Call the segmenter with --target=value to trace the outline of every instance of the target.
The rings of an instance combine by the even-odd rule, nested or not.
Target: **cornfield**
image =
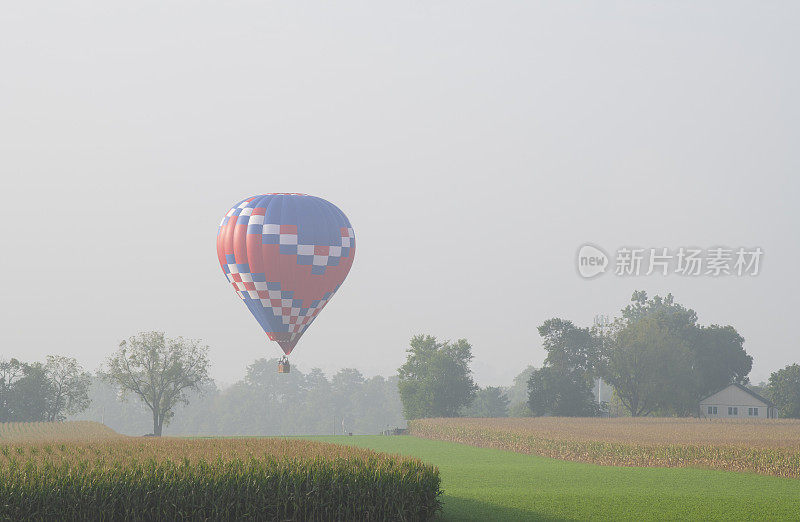
[[[368,450],[309,441],[278,439],[159,439],[120,438],[89,442],[69,442],[49,441],[0,445],[0,518],[7,520],[34,519],[82,520],[90,519],[133,520],[188,519],[195,520],[425,520],[434,516],[440,508],[440,481],[437,469],[418,460],[377,453]]]
[[[69,422],[14,422],[0,423],[0,442],[48,440],[56,439],[61,440],[94,440],[124,437],[110,428],[100,423],[89,421],[73,421]]]
[[[534,454],[554,458],[605,465],[655,467],[694,467],[734,471],[743,471],[775,476],[800,478],[800,421],[784,419],[774,420],[732,420],[629,418],[604,419],[547,417],[543,418],[506,418],[484,419],[467,418],[414,420],[409,423],[409,433],[419,437]]]

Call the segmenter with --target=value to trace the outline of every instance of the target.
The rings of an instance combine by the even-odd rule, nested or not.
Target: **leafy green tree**
[[[509,401],[501,387],[494,387],[490,386],[478,390],[475,398],[471,404],[462,410],[462,416],[471,417],[486,417],[490,418],[501,417],[507,417],[509,409]]]
[[[748,381],[748,375],[752,369],[753,359],[743,348],[744,338],[731,326],[724,326],[712,325],[705,327],[699,326],[695,344],[690,347],[692,351],[692,369],[694,373],[695,389],[695,399],[698,400],[733,382],[746,385]]]
[[[514,377],[511,387],[506,388],[505,393],[512,407],[516,404],[527,402],[528,394],[527,384],[531,375],[536,369],[533,365],[529,365],[524,370]]]
[[[680,405],[684,407],[693,400],[692,379],[690,372],[691,354],[681,339],[659,323],[657,317],[646,316],[627,323],[621,322],[617,324],[618,329],[610,342],[605,344],[604,353],[603,379],[613,386],[616,395],[632,416],[646,416],[660,409],[668,408],[672,405]]]
[[[277,374],[276,369],[278,359],[257,359],[247,367],[245,378],[220,390],[211,380],[185,394],[188,404],[175,405],[173,421],[164,425],[163,435],[258,435],[271,436],[328,435],[342,432],[342,420],[344,416],[346,430],[358,434],[378,434],[389,427],[404,426],[404,421],[396,376],[365,378],[354,369],[344,369],[329,379],[317,367],[305,374],[298,366],[293,366],[290,374]],[[95,378],[90,392],[93,402],[89,410],[81,414],[72,416],[71,420],[104,420],[107,425],[122,433],[138,435],[150,430],[152,425],[152,412],[140,401],[121,402],[117,396],[117,389],[105,381]],[[337,383],[337,390],[331,385],[334,379]]]
[[[532,373],[528,383],[529,395],[528,405],[532,414],[536,416],[548,415],[581,417],[598,415],[599,408],[591,391],[591,387],[587,387],[584,373],[579,370],[546,366]]]
[[[24,365],[18,360],[13,358],[9,360],[0,360],[0,422],[8,422],[12,420],[13,410],[13,404],[16,400],[15,395],[15,384],[24,374]]]
[[[696,312],[676,302],[671,294],[649,298],[645,291],[635,291],[632,296],[631,303],[622,310],[621,318],[615,321],[611,337],[603,342],[598,372],[605,381],[613,386],[620,402],[635,416],[654,414],[682,416],[696,414],[698,401],[703,397],[731,382],[745,383],[752,366],[752,359],[743,348],[744,340],[733,327],[713,325],[705,327],[698,324]]]
[[[746,385],[747,388],[759,395],[766,397],[770,397],[770,391],[768,387],[768,382],[762,381],[757,384],[750,383]]]
[[[477,387],[473,380],[469,364],[472,359],[471,346],[466,339],[460,339],[454,342],[439,342],[435,337],[428,335],[416,335],[411,340],[406,362],[398,370],[399,377],[398,386],[406,419],[430,417],[456,417],[462,408],[470,404],[475,396]]]
[[[10,420],[18,422],[44,422],[48,420],[49,400],[52,393],[52,387],[49,381],[43,364],[39,362],[22,364],[22,375],[14,384],[9,403],[11,414]]]
[[[800,364],[795,363],[773,373],[771,375],[768,382],[768,394],[779,410],[780,417],[791,418],[800,418]]]
[[[554,318],[545,321],[537,330],[543,339],[543,347],[547,353],[544,365],[567,370],[578,370],[585,374],[587,378],[591,379],[599,357],[599,344],[597,339],[593,337],[588,328],[579,328],[571,321],[558,318]]]
[[[631,303],[622,310],[622,318],[628,323],[647,317],[654,318],[659,325],[671,334],[680,337],[686,341],[693,341],[696,334],[697,318],[696,312],[676,302],[672,294],[662,297],[658,295],[648,299],[646,291],[633,291]]]
[[[537,369],[529,365],[526,369],[519,373],[514,379],[512,385],[505,390],[505,394],[509,400],[509,416],[514,417],[527,417],[532,416],[528,403],[528,382],[532,374]]]
[[[75,358],[56,355],[49,355],[43,368],[45,377],[49,383],[49,393],[47,397],[47,404],[46,419],[51,422],[64,420],[67,414],[74,414],[85,410],[90,404],[88,393],[91,382],[91,376],[83,370]]]
[[[398,376],[392,376],[385,378],[381,376],[375,376],[365,381],[363,387],[364,391],[362,404],[356,424],[357,429],[362,433],[376,433],[375,428],[380,428],[380,431],[406,425],[402,413],[402,403],[398,390]]]
[[[291,372],[287,374],[280,374],[276,372],[277,360],[260,358],[255,361],[247,367],[244,382],[254,390],[266,404],[290,403],[299,403],[306,389],[305,376],[300,372]]]
[[[588,329],[575,326],[571,321],[558,318],[546,320],[537,330],[543,339],[543,347],[547,353],[543,368],[532,372],[528,381],[528,405],[532,415],[581,416],[595,416],[599,411],[592,392],[593,377],[599,356],[599,344]]]
[[[0,361],[0,421],[15,421],[22,422],[31,421],[50,422],[64,420],[67,414],[74,414],[85,410],[89,404],[88,392],[90,377],[73,358],[61,356],[48,356],[45,365],[39,362],[23,363],[16,359],[8,361]]]
[[[289,411],[296,410],[296,428],[300,433],[313,434],[331,434],[335,431],[339,432],[341,425],[341,414],[336,410],[337,406],[330,381],[319,368],[313,368],[305,377],[306,392],[300,402],[294,405],[288,405]],[[373,433],[371,425],[363,431],[356,430],[353,432],[364,433]],[[292,372],[299,371],[299,368],[293,368]],[[365,424],[370,424],[368,419]]]
[[[338,371],[331,379],[331,388],[334,401],[334,408],[333,412],[340,420],[343,433],[358,432],[357,421],[361,416],[363,408],[366,402],[365,389],[365,380],[360,371],[352,368],[345,368]]]
[[[535,416],[531,409],[527,400],[524,402],[510,405],[509,410],[509,417],[522,418],[531,417]]]
[[[161,436],[164,424],[169,422],[174,415],[174,408],[179,404],[188,402],[187,391],[199,389],[208,379],[208,347],[195,340],[187,340],[181,337],[173,339],[165,337],[164,333],[155,331],[142,333],[121,342],[117,351],[107,359],[106,368],[101,372],[101,376],[118,387],[123,395],[133,392],[148,408],[152,414],[154,436]]]

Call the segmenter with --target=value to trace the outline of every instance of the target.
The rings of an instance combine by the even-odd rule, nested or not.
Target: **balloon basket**
[[[290,373],[290,363],[287,361],[280,361],[278,364],[278,373]]]

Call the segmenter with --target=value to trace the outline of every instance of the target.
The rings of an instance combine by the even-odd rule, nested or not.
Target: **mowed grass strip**
[[[755,473],[784,477],[800,478],[800,422],[793,420],[754,420],[648,419],[551,418],[483,419],[459,418],[414,420],[409,423],[409,433],[419,437],[532,454],[554,458],[606,465],[656,467],[693,467]]]
[[[711,470],[601,466],[413,437],[356,436],[352,437],[326,437],[313,439],[417,457],[439,468],[442,481],[443,519],[448,520],[759,520],[800,520],[800,480]]]
[[[439,510],[439,477],[437,469],[416,459],[382,454],[367,450],[315,442],[279,439],[139,439],[129,438],[97,442],[46,442],[0,445],[0,518],[7,520],[40,519],[65,520],[244,520],[428,520]]]

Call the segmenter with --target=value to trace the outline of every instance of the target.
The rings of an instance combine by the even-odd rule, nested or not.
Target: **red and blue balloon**
[[[217,237],[217,253],[223,271],[239,296],[271,340],[276,341],[288,356],[298,341],[336,292],[346,277],[352,265],[355,251],[355,240],[353,228],[345,214],[333,204],[321,198],[302,194],[275,193],[250,197],[238,203],[228,211],[220,224]]]

